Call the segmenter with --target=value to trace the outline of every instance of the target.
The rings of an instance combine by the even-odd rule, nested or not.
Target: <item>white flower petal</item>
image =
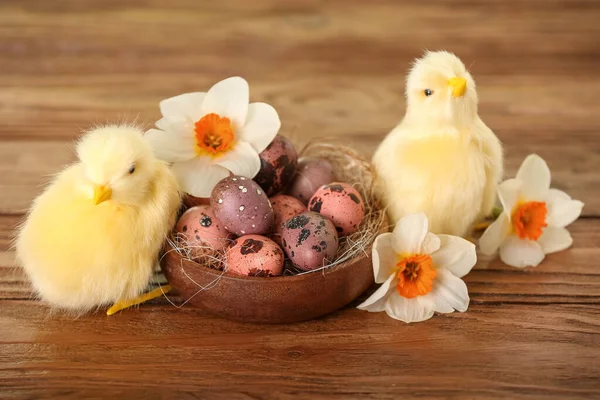
[[[154,129],[150,129],[143,136],[144,140],[151,146],[156,157],[161,160],[168,162],[180,162],[193,159],[196,155],[193,139],[183,139],[165,131]]]
[[[246,142],[250,143],[258,153],[262,152],[273,140],[279,131],[281,124],[278,114],[273,107],[265,103],[251,103],[248,108],[248,112],[245,124],[239,132],[239,139]]]
[[[376,283],[381,283],[387,280],[390,276],[394,274],[394,268],[397,262],[397,255],[393,250],[391,242],[393,237],[392,233],[383,233],[377,237],[373,245],[372,254],[372,259],[374,275],[374,279]]]
[[[498,217],[484,232],[479,241],[480,250],[484,254],[489,256],[495,254],[506,239],[510,233],[510,224],[508,215],[503,212]]]
[[[392,275],[366,300],[356,307],[359,309],[364,310],[371,312],[379,312],[384,311],[386,306],[387,298],[393,292],[395,288],[395,277]]]
[[[498,187],[498,196],[502,204],[503,209],[506,214],[510,217],[513,209],[519,200],[522,190],[523,186],[523,182],[519,180],[515,179],[508,179],[500,184]]]
[[[204,115],[202,107],[206,94],[202,92],[197,92],[193,93],[186,93],[168,99],[162,100],[159,104],[160,109],[163,116],[166,117],[180,120],[185,119],[194,122],[200,119]]]
[[[164,117],[157,121],[155,125],[161,130],[172,136],[178,139],[184,139],[189,141],[191,140],[195,148],[195,138],[194,123],[186,119],[178,119],[174,118]]]
[[[432,291],[421,297],[423,299],[430,302],[432,304],[431,308],[436,312],[445,314],[455,312],[454,308],[446,302],[442,300],[438,301],[432,289]]]
[[[393,232],[393,236],[392,245],[396,253],[403,254],[401,253],[417,254],[421,253],[421,247],[428,231],[428,220],[424,213],[418,213],[416,214],[410,214],[405,216],[398,221]]]
[[[549,203],[553,203],[557,201],[562,202],[564,201],[568,201],[572,199],[570,195],[569,195],[565,192],[561,190],[553,188],[551,188],[548,193],[547,195],[546,202]]]
[[[230,151],[215,159],[215,163],[227,169],[236,175],[240,175],[252,179],[259,172],[261,164],[258,153],[254,150],[250,144],[243,142],[238,142]]]
[[[510,236],[503,244],[500,249],[500,257],[503,262],[508,265],[519,268],[523,268],[529,266],[535,267],[544,259],[545,255],[539,243],[531,240],[522,240],[515,236]]]
[[[176,163],[171,167],[172,171],[177,178],[183,191],[199,198],[207,198],[211,196],[212,188],[221,180],[229,176],[229,171],[221,166],[212,164],[210,157],[195,157],[194,159],[180,163]]]
[[[437,275],[435,279],[433,289],[430,293],[434,303],[434,311],[442,313],[449,313],[455,310],[462,312],[467,310],[469,303],[469,297],[466,284],[459,278],[453,275],[451,272],[444,269],[437,270]]]
[[[219,82],[209,89],[202,105],[203,115],[211,113],[215,113],[222,117],[226,117],[230,119],[234,126],[236,132],[240,130],[245,124],[248,109],[249,99],[249,89],[248,84],[242,77],[231,77]]]
[[[439,235],[441,243],[440,249],[431,255],[434,265],[439,269],[441,268],[449,271],[456,276],[460,278],[469,273],[476,263],[477,259],[476,253],[476,249],[474,244],[462,238],[448,235]]]
[[[163,117],[155,123],[156,127],[161,130],[164,131],[170,131],[172,127],[172,120],[166,117]],[[183,120],[178,120],[176,121],[180,122]]]
[[[387,301],[385,305],[385,311],[390,317],[407,323],[424,321],[432,317],[434,313],[433,303],[422,298],[418,297],[410,299],[404,297],[397,293],[392,293],[387,297]]]
[[[546,222],[551,226],[564,227],[575,221],[581,214],[584,204],[580,201],[571,199],[569,195],[562,191],[555,189],[550,189],[549,193],[546,200],[548,211]]]
[[[584,203],[578,200],[570,200],[567,202],[561,203],[557,205],[553,205],[548,211],[547,219],[547,223],[552,226],[564,227],[569,225],[579,218],[582,212],[583,206],[584,208]]]
[[[424,254],[431,254],[437,251],[440,247],[441,243],[440,238],[436,235],[428,231],[421,247],[421,252]]]
[[[564,250],[568,248],[573,244],[573,240],[570,234],[566,228],[560,227],[549,226],[544,228],[542,234],[538,240],[538,242],[545,254],[548,254]]]
[[[517,179],[523,181],[523,194],[528,201],[543,201],[550,187],[551,179],[551,174],[547,164],[541,157],[536,154],[530,154],[523,162],[516,176]]]

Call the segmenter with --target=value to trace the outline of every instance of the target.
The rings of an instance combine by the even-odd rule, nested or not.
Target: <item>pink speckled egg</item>
[[[364,202],[359,192],[350,184],[336,182],[322,186],[318,189],[310,200],[308,207],[310,211],[317,212],[329,219],[333,222],[339,235],[344,236],[356,232],[365,215],[365,209]]]
[[[318,189],[320,187],[331,182],[334,178],[333,168],[329,161],[324,159],[308,157],[300,160],[298,164],[296,175],[289,190],[288,194],[293,197],[297,198],[305,204],[307,204],[309,200]]]
[[[332,262],[336,258],[338,247],[338,236],[335,227],[333,223],[320,214],[307,211],[291,218],[283,224],[282,235],[283,248],[295,267],[305,271],[309,271],[323,267]]]
[[[277,135],[268,147],[259,154],[261,162],[261,167],[258,173],[253,179],[264,189],[268,196],[276,194],[288,188],[291,183],[296,171],[298,155],[295,148],[291,141],[282,135]]]
[[[205,249],[199,248],[194,250],[194,246],[209,246],[218,251],[224,250],[230,241],[229,239],[230,235],[221,222],[214,214],[210,206],[204,205],[189,208],[180,218],[175,227],[175,231],[178,236],[185,239],[185,245],[190,247],[191,253],[195,256],[200,256]]]
[[[213,189],[210,202],[215,214],[223,224],[228,231],[240,236],[248,234],[265,234],[270,232],[272,228],[274,220],[274,213],[268,198],[263,190],[257,183],[252,180],[242,176],[230,176],[220,181]]]
[[[307,210],[306,206],[299,200],[293,197],[285,195],[277,195],[270,198],[271,205],[272,205],[275,217],[275,221],[272,235],[269,237],[281,246],[281,233],[283,228],[282,223],[299,214]]]
[[[284,255],[282,249],[273,241],[263,236],[257,235],[246,235],[240,237],[234,241],[232,246],[227,250],[227,264],[226,271],[229,273],[250,276],[274,276],[281,275],[283,271],[284,259]]]

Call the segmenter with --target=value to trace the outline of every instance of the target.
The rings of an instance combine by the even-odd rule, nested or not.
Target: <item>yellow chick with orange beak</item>
[[[79,314],[95,308],[118,303],[114,311],[161,294],[161,290],[139,298],[151,280],[160,250],[175,221],[180,204],[180,196],[177,182],[166,164],[156,159],[149,145],[144,141],[142,131],[128,126],[107,126],[87,132],[77,146],[78,162],[59,173],[45,190],[34,202],[16,240],[16,249],[18,261],[28,275],[39,297],[55,307]]]
[[[448,51],[428,52],[415,62],[408,76],[406,86],[407,109],[404,119],[385,139],[376,151],[373,161],[378,173],[378,193],[387,208],[389,217],[395,223],[406,214],[424,212],[429,219],[429,231],[437,234],[467,236],[473,224],[491,214],[496,198],[496,188],[503,175],[503,153],[500,141],[478,116],[478,99],[474,80],[459,58]]]

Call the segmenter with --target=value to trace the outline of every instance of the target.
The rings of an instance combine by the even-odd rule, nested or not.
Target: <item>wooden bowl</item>
[[[161,266],[165,275],[171,284],[184,299],[189,299],[190,303],[215,315],[244,322],[265,323],[275,324],[296,322],[319,317],[337,310],[353,301],[372,285],[374,281],[370,247],[355,258],[335,266],[310,273],[292,276],[268,277],[253,277],[228,275],[184,258],[171,248],[162,259]],[[340,143],[325,143],[321,141],[306,146],[301,152],[301,156],[312,156],[327,159],[336,169],[336,180],[344,182],[357,182],[365,193],[361,192],[366,202],[370,199],[371,210],[379,210],[378,204],[372,193],[373,182],[376,174],[370,162],[350,148]],[[189,207],[207,200],[186,196],[185,205]],[[388,223],[383,214],[379,234],[387,231]]]
[[[293,276],[263,277],[230,276],[186,259],[175,251],[169,251],[163,258],[161,267],[170,283],[184,299],[190,299],[190,303],[215,315],[244,322],[276,324],[297,322],[319,317],[337,310],[356,299],[374,282],[371,258],[363,253],[358,257],[333,267],[311,273]]]

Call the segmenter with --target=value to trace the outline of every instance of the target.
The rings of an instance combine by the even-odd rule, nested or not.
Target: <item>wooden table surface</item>
[[[0,398],[179,398],[183,399],[368,398],[515,398],[538,399],[600,398],[600,2],[593,0],[398,1],[222,0],[217,2],[141,0],[63,1],[1,0],[0,15]],[[242,75],[251,83],[251,98],[275,105],[283,122],[282,132],[301,141],[330,136],[343,137],[368,155],[404,113],[404,72],[424,48],[453,50],[468,64],[478,83],[481,116],[505,144],[507,177],[513,175],[526,154],[537,152],[550,163],[554,185],[586,203],[583,217],[570,227],[575,243],[570,250],[549,256],[539,267],[522,271],[482,260],[466,279],[471,296],[469,312],[441,315],[423,323],[409,325],[349,307],[319,320],[283,326],[265,326],[234,323],[206,315],[191,307],[175,308],[163,299],[111,317],[99,313],[75,319],[50,313],[44,305],[30,299],[30,288],[16,265],[10,242],[14,227],[47,177],[73,159],[73,140],[82,129],[107,122],[136,120],[149,128],[159,117],[158,101],[180,93],[205,89],[227,76]]]

